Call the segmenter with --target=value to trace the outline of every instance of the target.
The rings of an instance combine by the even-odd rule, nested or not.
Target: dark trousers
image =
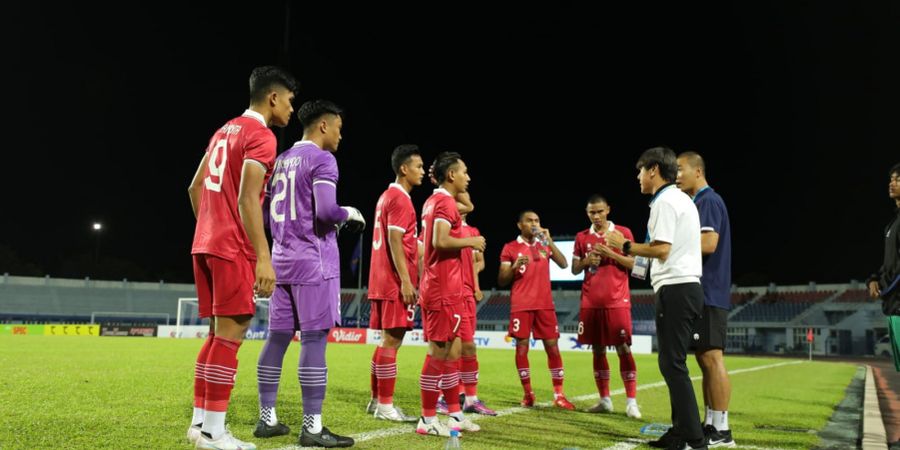
[[[674,429],[681,438],[689,442],[702,439],[703,435],[696,399],[686,363],[689,348],[693,339],[695,321],[702,315],[704,300],[702,288],[699,283],[685,283],[660,287],[656,295],[656,326],[658,345],[658,364],[669,391],[672,421]]]

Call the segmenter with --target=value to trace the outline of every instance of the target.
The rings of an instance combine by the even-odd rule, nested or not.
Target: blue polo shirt
[[[730,310],[731,268],[731,257],[732,253],[729,216],[724,202],[719,194],[714,191],[711,187],[707,186],[699,191],[693,199],[698,209],[700,220],[701,232],[717,232],[719,237],[716,249],[712,254],[703,256],[703,271],[701,279],[706,305]]]

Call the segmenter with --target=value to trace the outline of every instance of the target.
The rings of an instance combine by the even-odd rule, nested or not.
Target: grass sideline
[[[5,450],[43,448],[93,449],[102,448],[190,448],[184,437],[190,416],[194,359],[201,340],[33,336],[0,336],[0,412],[0,448]],[[806,362],[734,375],[730,422],[738,444],[769,448],[809,448],[819,442],[815,432],[824,426],[856,370],[852,363]],[[637,397],[645,419],[638,421],[624,417],[624,396],[614,396],[615,414],[593,414],[563,411],[547,407],[480,421],[483,431],[464,434],[463,445],[470,449],[536,448],[604,448],[639,436],[639,429],[644,423],[669,423],[668,391],[663,387],[640,390]],[[324,424],[337,433],[358,435],[399,425],[377,421],[363,413],[369,394],[369,363],[373,347],[364,345],[328,345],[329,385],[323,413]],[[284,448],[296,444],[296,434],[272,439],[251,439],[257,416],[255,363],[263,342],[248,340],[240,350],[238,379],[229,413],[230,427],[237,437],[254,442],[262,449]],[[479,353],[480,371],[479,396],[492,408],[505,409],[517,406],[522,394],[513,362],[513,351],[484,349]],[[424,347],[405,347],[399,352],[396,403],[412,415],[419,412],[418,376],[424,356]],[[277,408],[280,419],[299,432],[301,417],[300,393],[296,375],[299,346],[293,343],[286,356]],[[563,352],[568,397],[595,393],[590,354]],[[441,448],[443,439],[407,433],[358,443],[355,448]],[[553,395],[544,351],[530,352],[533,385],[539,401],[549,401]],[[663,381],[656,365],[656,355],[636,355],[639,385]],[[773,364],[784,359],[727,357],[729,371]],[[622,388],[616,356],[610,352],[613,390]],[[596,398],[575,402],[579,408],[589,407]],[[691,361],[691,375],[700,375],[696,364]]]

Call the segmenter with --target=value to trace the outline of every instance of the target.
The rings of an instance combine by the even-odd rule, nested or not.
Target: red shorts
[[[382,330],[400,328],[408,330],[412,330],[414,323],[415,311],[416,305],[407,305],[399,300],[392,300],[370,299],[372,304],[371,307],[369,329]]]
[[[194,254],[193,259],[193,264],[196,288],[199,302],[199,317],[204,318],[215,316],[231,316],[254,315],[256,308],[253,286],[255,281],[255,261],[249,260],[241,255],[237,255],[235,260],[231,261],[208,254]]]
[[[557,319],[555,310],[546,309],[544,310],[530,310],[515,312],[511,312],[508,335],[517,339],[529,339],[533,332],[533,337],[537,339],[555,339],[559,337],[559,332]]]
[[[476,309],[475,302],[473,297],[466,297],[464,301],[465,312],[468,318],[468,322],[465,326],[461,326],[460,339],[464,342],[474,342],[474,332],[476,328]]]
[[[584,309],[580,309],[577,334],[579,343],[605,347],[625,344],[632,345],[632,327],[631,310],[627,308],[601,309]]]
[[[459,303],[452,305],[444,305],[442,309],[438,310],[427,310],[423,309],[423,326],[426,340],[436,342],[449,342],[454,340],[454,338],[459,337],[463,340],[473,341],[474,329],[472,326],[472,322],[466,311],[466,307],[464,303]]]

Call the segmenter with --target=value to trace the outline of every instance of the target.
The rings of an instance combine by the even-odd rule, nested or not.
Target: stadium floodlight
[[[92,225],[92,229],[95,231],[99,231],[102,230],[102,223],[98,222],[94,222]]]

